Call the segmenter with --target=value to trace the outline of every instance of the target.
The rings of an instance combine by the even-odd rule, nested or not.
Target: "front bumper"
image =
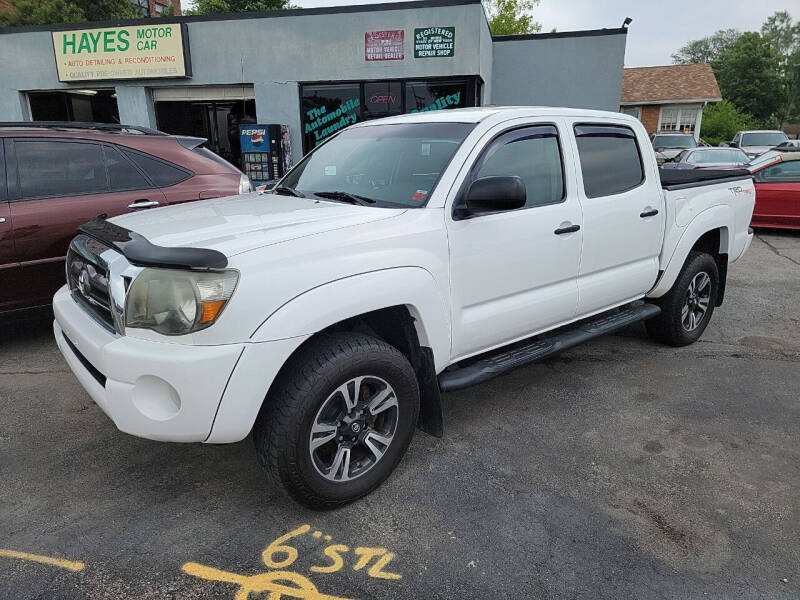
[[[250,432],[273,380],[292,353],[310,336],[306,335],[271,341],[206,346],[188,345],[138,339],[116,335],[98,323],[74,301],[65,285],[54,297],[54,333],[59,348],[74,374],[92,398],[121,431],[137,436],[160,441],[224,443],[240,441]]]
[[[237,362],[243,353],[245,344],[206,346],[193,346],[142,340],[115,335],[100,325],[73,300],[65,286],[54,297],[54,333],[59,348],[76,377],[92,398],[121,431],[154,440],[188,442],[203,441],[208,438],[225,388]]]

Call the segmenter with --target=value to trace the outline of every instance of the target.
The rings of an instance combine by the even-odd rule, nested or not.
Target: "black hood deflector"
[[[106,220],[106,215],[100,215],[94,219],[80,226],[77,230],[121,252],[129,262],[137,266],[176,269],[192,269],[197,270],[224,269],[228,264],[226,255],[216,250],[203,248],[181,247],[164,247],[153,244],[141,235]]]

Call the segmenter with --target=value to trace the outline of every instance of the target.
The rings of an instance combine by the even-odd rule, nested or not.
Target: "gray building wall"
[[[151,90],[161,87],[233,84],[253,84],[258,122],[289,124],[294,149],[302,148],[299,82],[442,77],[478,75],[483,79],[483,104],[535,104],[618,109],[626,36],[614,29],[612,35],[546,34],[510,41],[492,40],[480,0],[431,0],[421,3],[404,3],[345,9],[339,12],[292,11],[248,18],[187,18],[188,36],[193,73],[192,78],[68,84],[58,82],[50,30],[0,31],[0,54],[3,58],[3,68],[0,72],[0,122],[30,119],[25,91],[115,87],[121,122],[129,124],[157,127]],[[450,25],[456,27],[455,54],[452,58],[413,58],[414,28]],[[367,31],[404,29],[405,33],[405,60],[392,61],[366,61],[364,57],[364,35]]]
[[[495,38],[493,49],[492,103],[499,105],[531,105],[560,106],[617,111],[619,107],[626,40],[625,29],[614,29],[580,32],[572,32],[526,36],[514,36]]]
[[[459,75],[479,75],[490,82],[491,63],[484,55],[492,50],[481,46],[488,37],[488,27],[480,2],[468,0],[462,4],[351,12],[303,15],[301,11],[286,16],[223,20],[188,20],[188,35],[193,73],[191,78],[184,79],[66,84],[58,83],[50,31],[41,31],[0,34],[0,55],[5,58],[0,80],[0,120],[29,120],[24,91],[116,87],[120,120],[127,124],[157,127],[150,89],[157,87],[248,83],[254,85],[258,122],[289,124],[293,148],[302,148],[299,83],[317,81],[440,77]],[[413,58],[414,27],[452,26],[456,28],[455,51],[453,58]],[[370,30],[405,30],[405,59],[394,61],[366,61],[364,57],[364,34]]]

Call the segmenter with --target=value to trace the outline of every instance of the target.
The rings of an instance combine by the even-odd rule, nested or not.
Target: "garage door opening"
[[[256,111],[255,100],[250,100],[209,100],[187,101],[164,101],[155,103],[155,109],[158,129],[170,134],[194,136],[208,139],[207,147],[241,169],[241,150],[238,126],[242,124],[256,123]]]
[[[72,122],[76,121],[106,123],[119,123],[119,114],[115,89],[76,89],[67,91],[56,91],[28,92],[31,119],[35,121],[65,121]]]

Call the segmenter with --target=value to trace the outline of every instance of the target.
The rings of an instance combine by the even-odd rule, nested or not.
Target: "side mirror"
[[[519,209],[525,206],[527,199],[525,184],[519,176],[490,176],[477,179],[471,183],[465,195],[463,203],[455,215],[457,219],[464,218],[474,215]]]

